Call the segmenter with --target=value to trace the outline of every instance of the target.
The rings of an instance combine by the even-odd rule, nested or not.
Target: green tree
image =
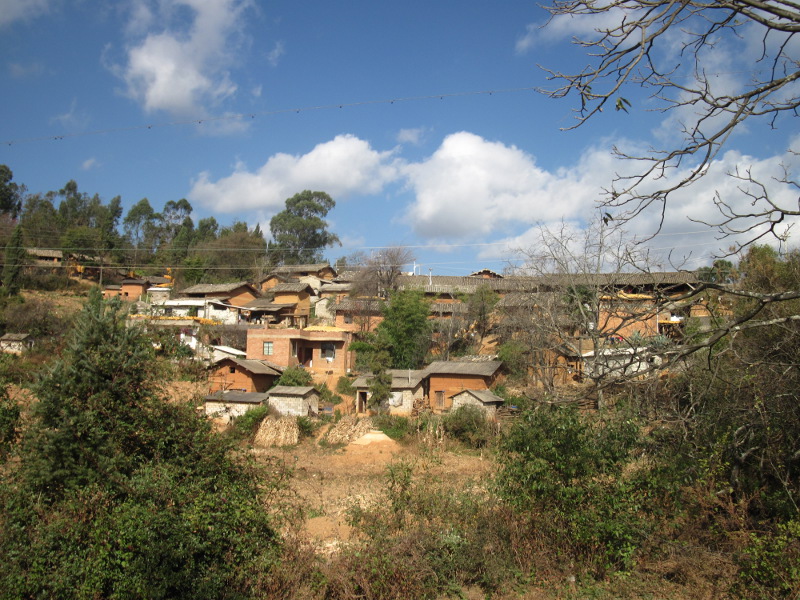
[[[18,296],[20,289],[20,281],[27,254],[23,244],[21,227],[17,226],[14,230],[10,241],[5,250],[5,255],[3,271],[3,285],[4,291],[7,296]]]
[[[431,340],[431,326],[428,318],[430,313],[430,305],[420,290],[405,290],[393,294],[384,310],[384,319],[377,328],[377,334],[385,344],[391,357],[391,367],[396,368],[416,369],[422,364],[430,346]]]
[[[24,187],[12,182],[13,177],[13,173],[9,167],[4,164],[0,166],[0,213],[9,215],[13,218],[16,218],[20,211],[22,204],[22,196],[24,192]]]
[[[61,237],[61,229],[57,212],[53,204],[53,195],[30,194],[25,199],[19,221],[23,230],[25,242],[29,247],[46,248],[53,248]]]
[[[277,537],[268,520],[260,489],[270,478],[261,478],[243,461],[232,456],[225,438],[212,434],[208,423],[195,415],[192,406],[165,402],[158,391],[152,345],[139,329],[127,327],[119,303],[106,304],[95,290],[71,333],[65,352],[35,388],[38,400],[29,429],[23,433],[18,460],[3,475],[0,497],[3,525],[0,529],[0,596],[8,598],[245,598],[267,577],[276,553]]]
[[[297,386],[311,386],[313,383],[313,379],[309,371],[299,366],[293,366],[286,368],[274,385]]]
[[[328,225],[324,218],[335,205],[335,201],[325,192],[305,190],[286,200],[284,210],[273,216],[270,222],[272,241],[269,246],[270,253],[278,264],[302,264],[322,261],[322,252],[326,248],[340,243],[338,236],[328,231]]]

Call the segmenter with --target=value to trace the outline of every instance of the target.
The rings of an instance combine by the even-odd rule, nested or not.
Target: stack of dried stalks
[[[284,417],[277,419],[270,417],[263,420],[254,438],[254,445],[262,447],[285,446],[298,444],[300,434],[296,418],[292,417]]]
[[[374,428],[371,418],[365,418],[359,419],[353,416],[345,416],[328,432],[327,439],[328,443],[333,444],[347,444],[363,436]]]

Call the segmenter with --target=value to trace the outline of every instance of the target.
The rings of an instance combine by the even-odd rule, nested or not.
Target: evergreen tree
[[[428,351],[431,342],[430,307],[421,290],[399,291],[392,296],[384,311],[384,319],[379,325],[377,329],[378,336],[387,347],[390,354],[393,368],[401,368],[416,369],[421,365]]]
[[[138,329],[127,327],[119,302],[106,304],[94,290],[70,337],[65,352],[34,389],[39,400],[28,430],[24,432],[16,461],[10,461],[0,486],[0,514],[4,515],[0,535],[0,598],[247,598],[268,577],[269,566],[276,556],[277,538],[264,509],[261,490],[271,479],[257,479],[254,470],[232,456],[226,439],[211,433],[208,423],[197,417],[191,406],[165,402],[154,382],[157,369],[150,340]]]
[[[18,224],[14,230],[10,241],[5,250],[5,257],[3,271],[3,285],[6,296],[15,296],[19,294],[21,276],[27,253],[23,245],[21,228]]]

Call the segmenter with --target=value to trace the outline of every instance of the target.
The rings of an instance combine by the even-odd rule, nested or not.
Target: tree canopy
[[[284,210],[273,216],[270,222],[272,241],[269,245],[270,255],[277,264],[307,264],[321,261],[323,257],[322,252],[326,248],[340,243],[338,236],[328,230],[328,225],[324,218],[335,206],[335,202],[326,192],[305,190],[286,200]]]
[[[262,502],[262,485],[270,483],[230,452],[229,442],[211,433],[208,423],[197,417],[192,406],[166,402],[158,391],[152,343],[137,327],[127,327],[120,303],[105,304],[95,290],[72,331],[65,352],[34,389],[39,402],[18,449],[18,458],[2,473],[0,501],[4,527],[0,528],[0,560],[4,566],[0,581],[1,597],[95,598],[99,597],[198,598],[243,598],[267,574],[278,543]]]

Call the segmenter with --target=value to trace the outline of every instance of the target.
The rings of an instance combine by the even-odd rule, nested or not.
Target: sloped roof
[[[281,309],[294,307],[298,303],[275,303],[269,298],[257,298],[245,304],[242,308],[250,310],[258,310],[270,312],[281,310]]]
[[[204,402],[221,402],[230,403],[253,404],[263,404],[268,398],[268,393],[258,392],[246,392],[229,390],[218,391],[208,395],[204,398]]]
[[[275,293],[285,292],[300,293],[309,290],[314,290],[309,284],[301,282],[287,282],[285,283],[281,283],[276,285],[269,290],[270,292]]]
[[[484,404],[500,404],[504,403],[504,399],[487,390],[463,390],[450,395],[451,398],[460,394],[470,394]]]
[[[424,370],[392,369],[386,371],[392,376],[391,389],[411,389],[417,387],[421,382],[425,375]],[[368,388],[374,375],[363,375],[356,378],[353,382],[354,388]]]
[[[321,263],[302,264],[294,265],[283,265],[275,267],[272,269],[270,274],[292,274],[310,272],[316,272],[326,268],[329,268],[336,272],[334,268],[328,263]]]
[[[29,338],[31,334],[25,333],[7,333],[0,337],[0,341],[23,341]]]
[[[354,298],[345,298],[333,305],[330,309],[334,312],[369,312],[375,314],[381,314],[386,301],[378,299]]]
[[[435,361],[424,369],[425,375],[431,375],[435,374],[444,375],[473,375],[487,377],[494,375],[502,365],[502,361],[482,361],[478,362],[470,361],[466,362],[450,361]]]
[[[237,358],[229,356],[221,358],[214,362],[212,366],[216,366],[225,361],[230,361],[247,371],[255,375],[270,375],[279,376],[283,373],[284,367],[265,360],[245,359]]]
[[[270,389],[268,393],[271,396],[287,396],[304,397],[317,390],[311,386],[286,386],[282,385],[280,386],[276,386]]]
[[[212,284],[200,284],[186,288],[181,291],[181,294],[206,294],[227,293],[232,292],[241,287],[245,286],[249,287],[255,291],[247,281],[239,281],[239,282]]]

